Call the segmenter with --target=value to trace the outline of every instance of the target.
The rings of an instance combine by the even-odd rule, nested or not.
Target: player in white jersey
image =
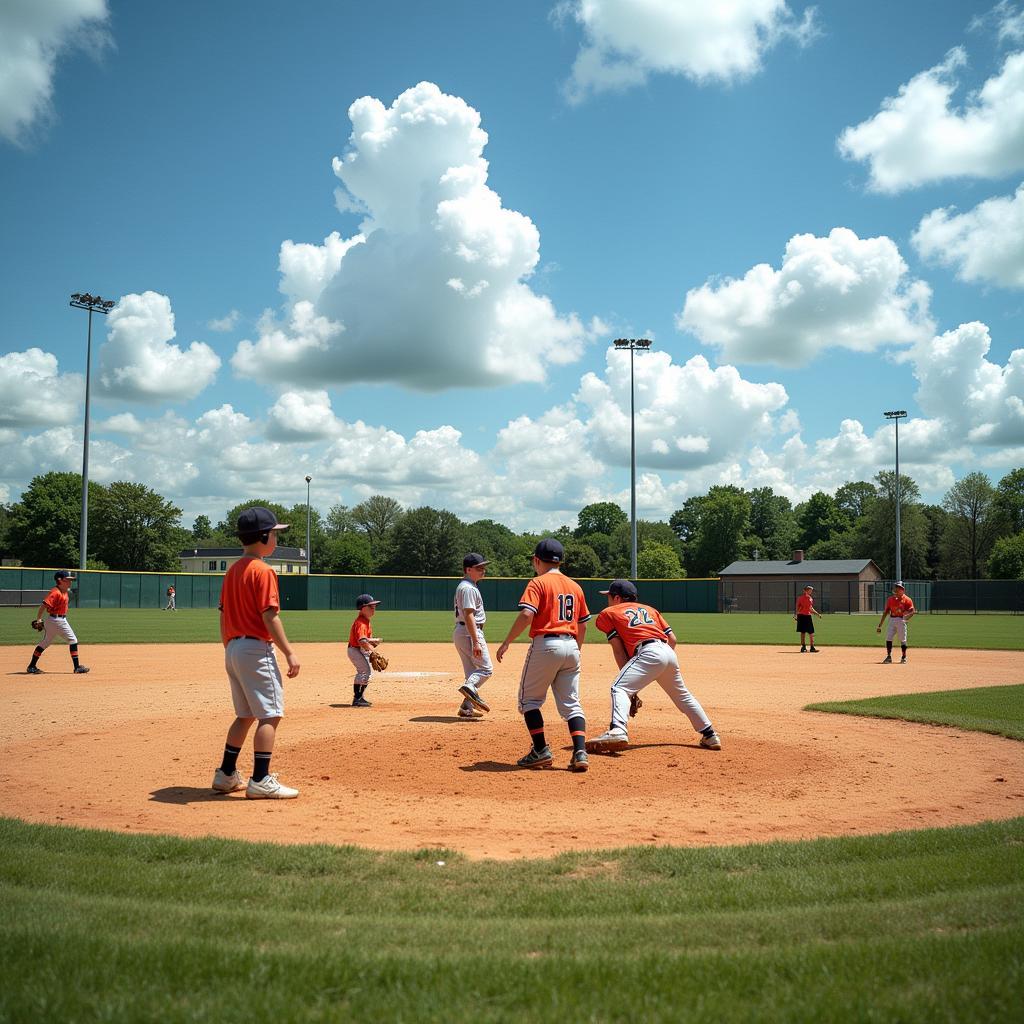
[[[465,576],[456,589],[454,600],[455,623],[453,641],[463,666],[464,683],[458,688],[464,699],[457,716],[464,719],[478,719],[491,708],[479,695],[479,688],[494,672],[483,631],[486,615],[479,583],[485,574],[488,561],[479,553],[471,552],[465,556],[463,561]]]

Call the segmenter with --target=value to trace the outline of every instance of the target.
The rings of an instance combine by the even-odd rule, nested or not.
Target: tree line
[[[706,494],[691,497],[665,521],[637,522],[638,574],[641,578],[710,577],[736,559],[786,560],[799,548],[811,559],[872,558],[888,578],[895,573],[896,475],[880,471],[872,481],[848,481],[832,495],[819,491],[797,505],[767,486],[748,490],[732,485],[713,486]],[[355,505],[333,504],[326,513],[310,508],[311,569],[314,573],[449,576],[460,574],[463,554],[473,549],[488,557],[490,575],[520,577],[531,575],[530,556],[541,534],[515,531],[490,519],[465,522],[451,511],[425,506],[407,509],[391,497],[375,495]],[[1024,579],[1024,469],[1015,469],[995,484],[982,472],[971,472],[952,485],[939,504],[923,504],[917,484],[907,475],[899,475],[903,574],[909,579]],[[237,547],[234,524],[242,508],[263,504],[292,527],[280,543],[305,548],[307,508],[303,502],[289,507],[264,497],[251,497],[229,509],[215,525],[207,515],[197,516],[190,530],[181,524],[182,510],[142,483],[89,483],[89,567],[131,571],[180,571],[179,552],[198,547]],[[73,566],[78,564],[81,476],[52,471],[34,478],[18,502],[0,506],[0,555],[26,565]],[[575,576],[609,578],[630,575],[631,530],[626,512],[613,502],[596,502],[579,509],[576,523],[552,532],[566,547],[566,569]]]

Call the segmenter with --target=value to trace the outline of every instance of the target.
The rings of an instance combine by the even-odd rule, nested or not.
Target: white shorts
[[[541,708],[545,702],[549,688],[554,696],[558,712],[563,719],[585,716],[579,700],[580,652],[576,639],[569,635],[557,636],[538,636],[533,638],[523,668],[518,697],[518,710],[522,714],[529,710]]]
[[[47,615],[44,621],[44,636],[38,646],[44,650],[55,640],[61,637],[69,644],[77,644],[77,638],[67,619],[63,616],[57,617]]]
[[[892,641],[895,635],[898,633],[901,645],[907,644],[908,630],[908,624],[905,618],[899,617],[890,617],[888,624],[886,637],[887,641]]]
[[[270,719],[284,717],[283,683],[276,659],[273,644],[259,640],[245,637],[231,639],[225,649],[225,664],[231,687],[232,698],[236,715],[241,718]]]

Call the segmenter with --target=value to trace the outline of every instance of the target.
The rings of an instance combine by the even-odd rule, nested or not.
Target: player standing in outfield
[[[220,600],[220,628],[236,718],[228,730],[222,763],[215,772],[212,789],[226,794],[245,787],[247,799],[285,799],[298,797],[298,790],[282,785],[270,768],[277,727],[284,713],[283,683],[274,652],[275,643],[287,659],[287,678],[297,677],[301,666],[290,646],[279,616],[280,602],[276,572],[263,559],[274,553],[277,545],[277,530],[287,529],[266,507],[245,508],[237,520],[237,531],[245,555],[229,568],[223,579]],[[254,770],[247,784],[236,769],[237,759],[253,722],[258,722],[254,737]]]
[[[518,698],[518,710],[523,715],[533,743],[533,749],[517,762],[521,767],[548,768],[552,767],[553,755],[544,738],[544,723],[541,710],[550,689],[554,695],[559,713],[567,722],[573,746],[569,771],[587,772],[589,762],[585,747],[585,716],[579,700],[580,653],[590,615],[583,592],[577,583],[560,572],[565,550],[557,540],[548,537],[537,544],[532,561],[536,577],[527,584],[519,603],[520,612],[497,652],[497,660],[501,662],[511,643],[528,625],[531,643],[522,672]]]
[[[794,617],[797,623],[796,630],[800,633],[801,639],[800,653],[807,653],[806,634],[810,634],[810,653],[819,653],[814,644],[814,635],[813,614],[820,617],[821,613],[813,607],[813,586],[808,585],[804,587],[803,594],[796,598],[796,609]]]
[[[357,615],[351,626],[348,642],[347,654],[356,671],[353,683],[353,707],[369,708],[373,705],[366,700],[364,694],[369,684],[372,668],[369,658],[370,653],[383,639],[372,635],[371,621],[380,602],[367,593],[357,596],[356,603]]]
[[[687,689],[682,678],[675,649],[677,642],[671,628],[657,609],[639,602],[636,586],[628,580],[619,579],[612,582],[607,591],[608,605],[596,618],[596,628],[606,634],[620,671],[611,688],[612,717],[609,730],[586,744],[587,750],[596,754],[624,750],[628,745],[627,716],[634,716],[641,703],[636,694],[656,680],[680,711],[687,716],[695,731],[701,734],[700,746],[712,750],[721,750],[721,742],[700,703]]]
[[[474,552],[466,555],[463,561],[465,576],[457,587],[454,598],[455,623],[453,641],[463,666],[464,683],[458,688],[464,699],[458,713],[459,718],[474,719],[482,717],[482,713],[490,710],[488,704],[479,696],[478,688],[492,675],[493,670],[483,630],[486,619],[484,605],[479,583],[485,574],[488,561],[480,554]]]
[[[79,663],[79,651],[77,638],[66,617],[69,604],[69,594],[74,577],[68,570],[59,570],[54,575],[55,586],[40,605],[35,618],[43,622],[43,639],[35,648],[27,669],[27,674],[44,674],[37,666],[38,660],[49,645],[60,635],[67,640],[73,665],[73,672],[77,674],[89,673],[89,669]]]
[[[901,664],[907,664],[908,621],[917,613],[911,598],[906,594],[903,582],[895,582],[893,592],[893,596],[889,597],[875,633],[881,633],[882,626],[887,616],[890,617],[886,640],[886,656],[882,664],[892,664],[892,642],[895,635],[899,634],[902,652]]]
[[[169,586],[166,592],[168,600],[164,610],[176,611],[176,592],[174,586]]]

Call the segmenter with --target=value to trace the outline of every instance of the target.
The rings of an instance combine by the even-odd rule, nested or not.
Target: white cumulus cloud
[[[482,155],[487,139],[476,110],[430,83],[422,83],[402,93],[389,108],[372,96],[357,100],[349,109],[352,131],[346,153],[333,164],[348,196],[367,211],[359,233],[348,239],[333,231],[321,245],[285,241],[280,250],[281,289],[289,301],[280,315],[263,317],[258,338],[241,342],[231,363],[239,374],[307,387],[354,381],[388,381],[423,390],[544,381],[548,366],[578,360],[586,343],[606,331],[597,319],[585,325],[576,314],[563,315],[526,283],[539,261],[539,232],[529,217],[503,207],[500,197],[486,185],[488,166]]]
[[[52,111],[53,81],[57,60],[62,53],[74,45],[96,56],[110,43],[105,28],[108,15],[106,0],[5,0],[0,5],[0,135],[15,143],[21,142],[32,127],[48,117]]]
[[[34,347],[22,352],[11,352],[0,356],[0,428],[66,424],[78,419],[79,403],[84,392],[83,378],[76,374],[59,374],[57,357]]]
[[[894,193],[931,182],[960,177],[998,178],[1024,169],[1024,51],[1008,54],[998,74],[988,79],[977,93],[969,94],[962,108],[953,107],[953,96],[959,85],[956,72],[967,62],[966,52],[960,47],[952,49],[942,63],[918,74],[900,88],[896,97],[885,98],[878,114],[855,126],[844,129],[837,143],[844,158],[869,163],[871,188],[881,192]]]
[[[237,309],[233,309],[223,317],[211,319],[207,324],[207,329],[217,332],[226,333],[232,331],[236,327],[239,322],[241,314]]]
[[[912,242],[922,258],[953,268],[962,281],[991,283],[1009,288],[1024,288],[1024,185],[1020,185],[1013,196],[990,198],[964,214],[956,214],[953,207],[934,210],[923,218],[913,236]]]
[[[863,239],[847,228],[834,228],[826,238],[805,234],[789,239],[780,269],[762,263],[751,268],[742,279],[713,280],[689,291],[676,325],[693,333],[703,344],[720,347],[722,358],[730,362],[773,363],[788,366],[804,365],[828,348],[836,347],[865,352],[885,344],[906,345],[930,335],[934,325],[929,314],[930,289],[925,282],[911,278],[895,243],[886,236]]]
[[[799,19],[783,0],[732,0],[728,3],[703,3],[674,0],[567,0],[556,7],[558,17],[574,19],[582,27],[584,39],[565,90],[570,102],[579,102],[591,93],[625,88],[642,83],[653,73],[679,74],[697,82],[716,81],[727,82],[748,77],[760,70],[764,54],[786,36],[805,44],[815,34],[813,8],[807,8]]]
[[[341,427],[332,410],[330,399],[326,391],[290,392],[281,395],[268,412],[267,438],[280,441],[308,441],[328,439],[337,435]]]
[[[171,343],[176,334],[170,300],[159,293],[148,291],[141,294],[130,294],[121,298],[108,317],[108,338],[100,350],[99,365],[99,388],[106,397],[146,402],[193,398],[212,382],[221,360],[206,343],[193,341],[186,350]]]

